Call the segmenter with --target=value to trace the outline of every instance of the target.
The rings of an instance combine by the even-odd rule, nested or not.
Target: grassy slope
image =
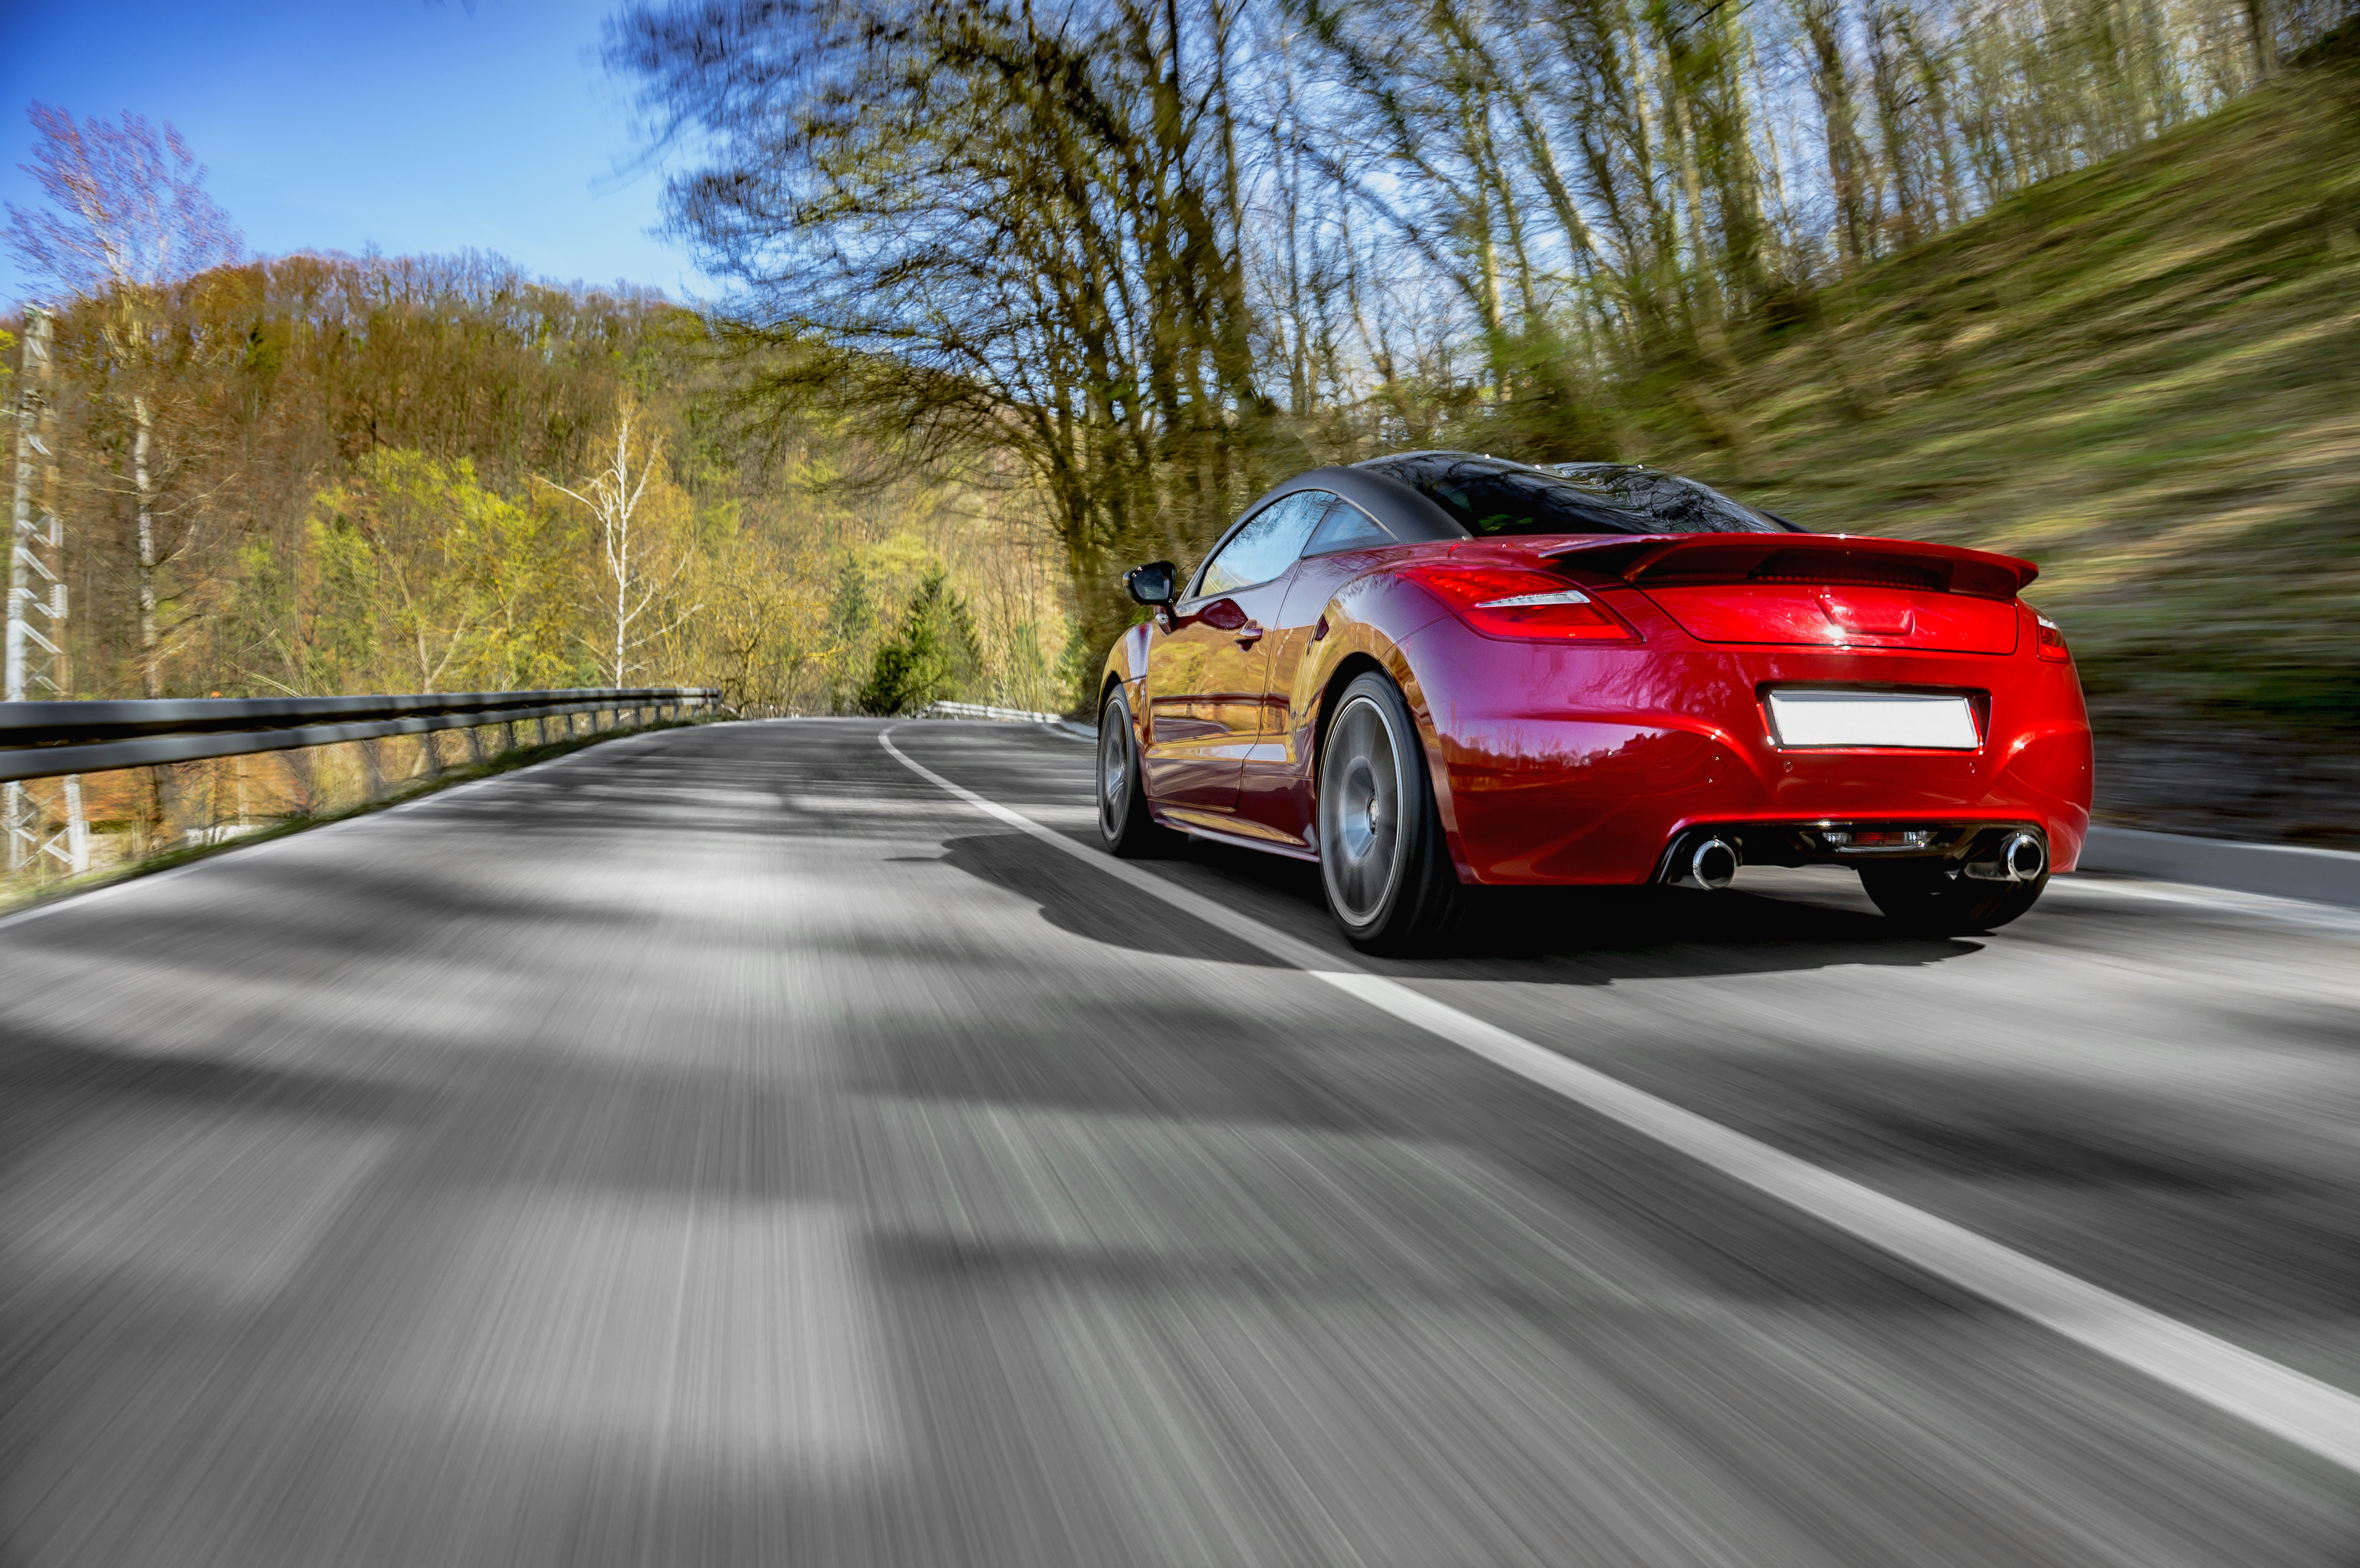
[[[1873,270],[1822,300],[1824,325],[1795,328],[1748,354],[1741,398],[1752,429],[1745,452],[1690,466],[1819,528],[1903,534],[2019,553],[2044,567],[2032,597],[2067,626],[2103,726],[2201,714],[2360,751],[2360,62],[2349,49],[2133,153],[2038,187],[1962,229]]]

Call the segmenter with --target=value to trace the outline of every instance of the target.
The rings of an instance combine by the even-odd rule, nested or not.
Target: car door
[[[1286,579],[1286,592],[1263,640],[1267,686],[1262,709],[1263,732],[1241,769],[1238,810],[1242,827],[1253,836],[1306,844],[1314,810],[1308,753],[1310,714],[1296,713],[1294,699],[1296,673],[1324,629],[1320,619],[1337,587],[1369,568],[1371,551],[1400,543],[1367,512],[1341,498],[1331,499]]]
[[[1232,531],[1199,571],[1186,595],[1174,606],[1169,628],[1157,639],[1146,677],[1147,741],[1141,757],[1148,794],[1159,809],[1184,820],[1192,815],[1229,818],[1235,811],[1242,761],[1263,731],[1268,656],[1262,639],[1284,601],[1287,572],[1332,497],[1326,492],[1296,492],[1275,500]]]

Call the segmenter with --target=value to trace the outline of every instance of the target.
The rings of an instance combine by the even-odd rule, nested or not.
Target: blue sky
[[[210,172],[207,188],[244,230],[248,251],[272,255],[310,248],[414,254],[474,248],[497,252],[538,277],[604,284],[624,279],[683,299],[716,291],[679,248],[647,233],[659,221],[660,175],[617,173],[636,150],[624,96],[594,58],[609,0],[479,0],[472,11],[455,0],[241,0],[0,1],[0,198],[24,207],[37,199],[17,165],[27,158],[32,136],[24,110],[36,98],[86,118],[129,109],[177,125]],[[0,256],[0,309],[24,296],[28,281],[13,261]]]

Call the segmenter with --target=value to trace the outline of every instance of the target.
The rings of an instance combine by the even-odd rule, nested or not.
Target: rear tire
[[[1095,792],[1101,842],[1110,854],[1125,858],[1148,858],[1174,852],[1185,836],[1154,822],[1148,808],[1131,716],[1121,686],[1113,687],[1099,713],[1098,766],[1095,775]]]
[[[1323,740],[1317,780],[1320,866],[1328,906],[1346,939],[1364,952],[1406,955],[1430,951],[1463,928],[1474,892],[1459,880],[1448,847],[1422,745],[1406,702],[1392,681],[1372,670],[1355,679],[1342,692]]]
[[[2049,877],[2045,868],[2036,879],[2024,882],[1989,882],[1967,877],[1948,866],[1902,863],[1880,866],[1863,865],[1858,868],[1864,890],[1880,909],[1898,925],[1918,934],[1947,936],[1995,929],[2022,916],[2038,901]]]

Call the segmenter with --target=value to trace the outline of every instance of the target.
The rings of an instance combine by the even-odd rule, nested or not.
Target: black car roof
[[[1239,520],[1211,547],[1217,550],[1235,528],[1280,497],[1304,490],[1324,490],[1342,495],[1382,522],[1404,543],[1465,539],[1471,536],[1447,511],[1402,480],[1362,463],[1328,466],[1306,471],[1271,488],[1240,513]]]

